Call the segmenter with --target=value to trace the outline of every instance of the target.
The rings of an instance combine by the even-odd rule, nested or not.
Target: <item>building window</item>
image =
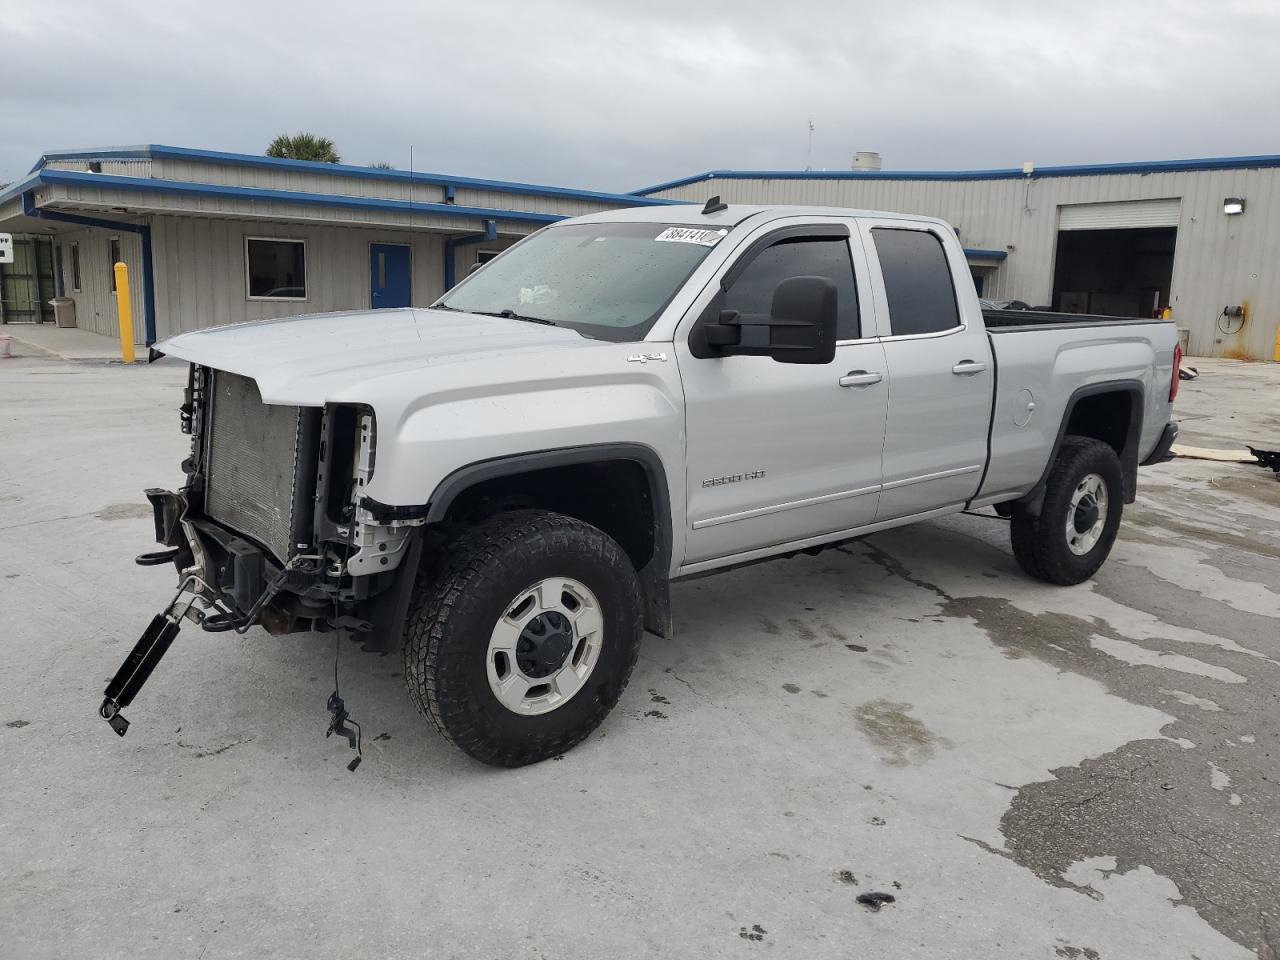
[[[875,228],[872,232],[881,269],[888,306],[891,334],[897,336],[936,333],[959,327],[960,321],[955,294],[944,248],[938,236],[929,231],[905,229]]]
[[[476,264],[485,264],[499,256],[502,251],[498,250],[486,250],[482,249],[477,251],[476,260]]]
[[[81,292],[81,280],[80,249],[78,241],[69,243],[70,254],[71,276],[71,290],[76,293]]]
[[[116,283],[114,267],[116,263],[121,262],[121,253],[120,240],[117,236],[109,239],[109,256],[110,288],[113,293],[116,292]]]
[[[303,241],[262,238],[245,238],[245,249],[247,293],[250,300],[307,300],[307,293],[305,271],[305,245]]]

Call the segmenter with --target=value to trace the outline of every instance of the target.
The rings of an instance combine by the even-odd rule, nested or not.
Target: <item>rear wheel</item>
[[[642,604],[637,575],[627,555],[612,538],[589,524],[547,511],[521,510],[497,515],[467,531],[448,547],[448,557],[434,573],[424,573],[416,584],[404,637],[405,676],[413,703],[446,738],[478,760],[500,766],[519,766],[562,754],[590,734],[604,720],[625,687],[637,658],[642,629]]]
[[[1123,507],[1123,474],[1118,456],[1108,444],[1092,438],[1068,436],[1063,442],[1047,481],[1044,500],[1038,517],[1016,509],[1011,517],[1011,536],[1014,555],[1022,569],[1037,579],[1060,585],[1078,584],[1092,576],[1107,558],[1118,533]]]

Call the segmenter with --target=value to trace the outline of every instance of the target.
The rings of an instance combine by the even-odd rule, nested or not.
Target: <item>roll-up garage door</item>
[[[1178,226],[1180,214],[1180,198],[1063,205],[1059,208],[1059,230],[1081,230],[1135,229]]]

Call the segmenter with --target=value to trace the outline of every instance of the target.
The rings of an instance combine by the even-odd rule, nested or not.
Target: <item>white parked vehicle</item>
[[[934,218],[835,209],[727,206],[712,200],[705,208],[674,206],[612,211],[550,225],[508,250],[426,309],[378,310],[240,324],[179,335],[158,348],[192,363],[183,422],[193,441],[182,491],[149,491],[162,550],[139,561],[176,564],[179,596],[152,624],[107,690],[101,713],[122,735],[128,723],[120,715],[187,618],[207,630],[346,631],[371,642],[402,643],[410,697],[445,737],[484,763],[516,766],[560,754],[586,737],[619,700],[635,663],[643,629],[670,635],[669,583],[680,577],[820,548],[919,520],[990,506],[1011,522],[1013,553],[1029,575],[1061,585],[1092,577],[1114,544],[1124,504],[1134,500],[1138,465],[1165,457],[1177,431],[1170,418],[1180,356],[1172,323],[981,309],[955,231]]]

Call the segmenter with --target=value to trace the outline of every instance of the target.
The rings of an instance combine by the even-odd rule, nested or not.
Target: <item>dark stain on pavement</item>
[[[785,683],[781,685],[785,691],[792,694],[799,693],[801,688],[797,685],[793,683]]]
[[[1068,944],[1064,944],[1055,948],[1055,952],[1056,956],[1070,960],[1101,960],[1100,954],[1096,950],[1086,947],[1082,948],[1073,946]]]
[[[798,619],[790,619],[788,622],[796,632],[800,639],[807,641],[811,641],[817,638],[817,636],[813,629],[809,625]]]
[[[1179,534],[1196,546],[1205,545],[1243,550],[1253,554],[1280,560],[1280,547],[1263,541],[1258,535],[1243,535],[1216,527],[1188,523],[1170,515],[1153,511],[1146,511],[1125,517],[1125,523],[1141,527],[1162,529]],[[1166,544],[1171,541],[1156,541]]]
[[[1271,751],[1245,751],[1239,743],[1280,744],[1280,669],[1268,661],[1211,645],[1126,636],[1103,620],[1055,613],[1029,614],[1001,597],[964,597],[943,603],[945,616],[971,618],[997,646],[1101,682],[1113,694],[1177,717],[1161,731],[1167,739],[1132,741],[1104,755],[1052,771],[1052,778],[1020,787],[1001,821],[1004,850],[977,844],[1028,869],[1047,883],[1101,899],[1101,891],[1066,880],[1070,866],[1088,858],[1114,856],[1117,874],[1145,866],[1176,884],[1183,899],[1219,932],[1263,956],[1280,958],[1280,835],[1273,826],[1279,803]],[[1185,622],[1175,603],[1171,611],[1160,606],[1163,591],[1180,592],[1139,567],[1124,565],[1125,574],[1103,579],[1111,586],[1100,591],[1131,607],[1157,609],[1165,620],[1256,645],[1248,627],[1263,618],[1224,609],[1199,614],[1211,622]],[[1226,684],[1198,675],[1123,663],[1090,647],[1090,636],[1115,637],[1153,651],[1178,653],[1246,676],[1248,683]],[[1219,712],[1206,712],[1161,692],[1171,684],[1199,698],[1232,705]],[[1229,790],[1213,790],[1208,763],[1230,776]],[[1186,750],[1173,739],[1184,739],[1196,745]],[[1244,799],[1238,804],[1228,802],[1231,792]]]
[[[918,719],[909,715],[911,704],[894,702],[881,698],[863,704],[856,708],[855,715],[859,728],[867,738],[884,752],[880,760],[891,766],[904,767],[912,763],[926,762],[934,756],[935,745],[950,746],[950,742],[934,734]]]
[[[148,518],[153,516],[153,510],[149,503],[124,503],[108,505],[95,513],[97,519],[105,521],[111,521]]]

